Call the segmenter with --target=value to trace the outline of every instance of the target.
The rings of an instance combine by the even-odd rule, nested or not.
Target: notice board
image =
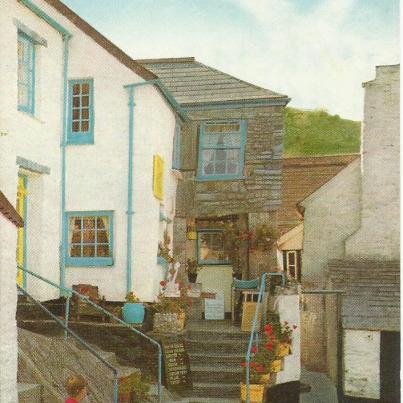
[[[162,343],[164,367],[165,383],[168,389],[188,389],[192,388],[192,383],[189,359],[183,340],[175,339],[172,340],[163,340]]]

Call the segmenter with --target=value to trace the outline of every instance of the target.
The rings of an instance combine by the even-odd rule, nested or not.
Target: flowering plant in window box
[[[280,326],[279,342],[279,355],[282,357],[291,354],[291,349],[293,336],[293,332],[297,329],[297,325],[293,324],[295,325],[290,326],[288,322],[284,321]]]

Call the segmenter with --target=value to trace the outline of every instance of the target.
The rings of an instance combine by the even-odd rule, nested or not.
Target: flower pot
[[[281,360],[274,360],[271,364],[270,368],[270,372],[275,373],[276,373],[280,372],[283,368],[283,360],[279,359]]]
[[[278,355],[279,357],[283,357],[291,354],[291,345],[290,343],[282,342],[279,344],[279,348]]]
[[[267,385],[270,381],[272,375],[271,373],[268,373],[261,375],[260,380],[261,383]]]
[[[131,324],[139,324],[143,323],[145,314],[145,309],[143,303],[125,303],[122,312],[124,321]]]
[[[250,403],[263,403],[264,401],[265,389],[265,385],[263,384],[250,384],[249,387],[249,391]],[[242,402],[246,402],[247,400],[247,385],[242,383],[241,384],[241,398]]]

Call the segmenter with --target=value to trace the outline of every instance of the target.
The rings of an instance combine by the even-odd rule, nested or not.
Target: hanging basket
[[[250,403],[262,403],[264,402],[265,394],[265,385],[263,384],[250,384],[249,387],[249,391]],[[241,398],[242,402],[246,402],[247,400],[247,385],[242,383],[241,384]]]

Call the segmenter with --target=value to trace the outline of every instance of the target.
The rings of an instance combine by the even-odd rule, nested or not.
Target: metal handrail
[[[70,329],[56,316],[42,304],[38,301],[31,295],[25,290],[17,284],[18,290],[29,298],[33,302],[43,310],[54,320],[61,326],[63,327],[65,331],[75,338],[82,346],[99,360],[107,367],[113,372],[114,380],[114,403],[118,403],[118,394],[119,382],[118,373],[117,369],[95,351],[92,346],[85,342],[80,336]]]
[[[260,288],[258,296],[258,299],[256,307],[255,312],[251,333],[249,340],[248,348],[246,356],[246,399],[247,403],[250,403],[250,365],[252,345],[255,343],[256,346],[258,343],[258,334],[257,327],[259,312],[261,305],[266,286],[266,280],[268,273],[264,273],[262,276]]]
[[[72,294],[76,295],[80,299],[84,300],[95,308],[103,313],[107,316],[113,319],[127,328],[138,335],[146,339],[151,343],[157,346],[158,350],[158,402],[162,403],[162,348],[160,343],[138,330],[134,328],[116,316],[95,303],[89,299],[89,297],[85,296],[70,288],[63,286],[61,286],[43,277],[36,273],[17,265],[18,269],[30,274],[35,277],[43,281],[48,284],[53,286],[67,293],[66,309],[65,316],[65,327],[69,328],[68,327],[69,308],[70,304],[70,298]]]

